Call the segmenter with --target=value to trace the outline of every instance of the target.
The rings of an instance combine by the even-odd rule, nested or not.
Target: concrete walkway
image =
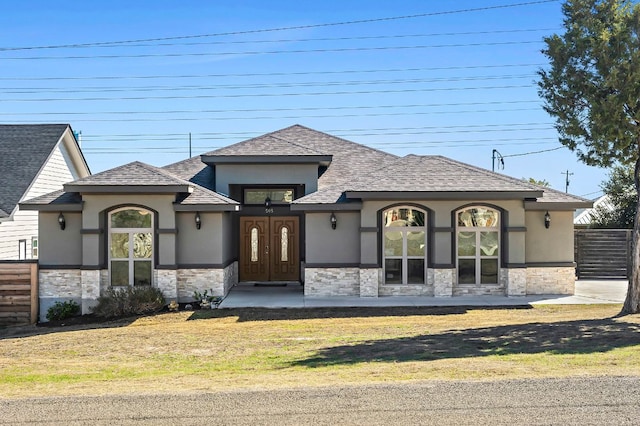
[[[301,284],[289,284],[281,286],[255,286],[251,284],[241,284],[233,287],[221,304],[219,308],[238,308],[255,307],[280,308],[348,307],[434,306],[517,306],[539,304],[590,304],[623,303],[626,295],[628,282],[624,280],[581,280],[576,282],[575,296],[559,295],[538,295],[515,297],[489,296],[465,296],[441,298],[422,296],[397,296],[361,298],[357,297],[304,297],[303,288]]]

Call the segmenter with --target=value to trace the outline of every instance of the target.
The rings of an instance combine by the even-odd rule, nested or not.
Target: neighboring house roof
[[[25,195],[51,155],[55,147],[59,144],[66,132],[72,135],[71,127],[67,124],[50,124],[22,125],[0,125],[0,218],[9,217],[20,201]],[[84,158],[78,148],[78,156],[83,167],[88,171]]]
[[[608,195],[604,195],[593,201],[593,207],[584,209],[578,210],[574,218],[574,225],[583,226],[587,226],[591,224],[593,220],[593,215],[597,208],[601,208],[607,211],[613,211],[615,208]]]

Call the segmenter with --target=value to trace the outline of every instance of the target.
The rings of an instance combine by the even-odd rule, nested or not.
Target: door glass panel
[[[129,233],[111,233],[111,246],[110,250],[111,254],[111,258],[122,259],[127,259],[129,256]]]
[[[419,232],[407,232],[407,256],[424,256],[425,252],[425,234],[424,230]]]
[[[482,257],[487,256],[498,256],[498,232],[480,232],[480,254]]]
[[[138,261],[134,261],[134,285],[139,286],[150,286],[152,281],[151,278],[151,272],[152,270],[151,265],[151,261]]]
[[[288,262],[288,228],[286,227],[282,227],[281,232],[281,262]]]
[[[498,259],[481,259],[481,284],[498,284]]]
[[[134,233],[134,258],[151,258],[152,252],[152,237],[151,233]]]
[[[476,256],[476,232],[458,232],[458,256]]]
[[[111,214],[111,228],[151,228],[151,214],[145,210],[133,209],[128,209]]]
[[[459,273],[458,280],[459,284],[476,284],[475,271],[475,259],[459,259],[458,264],[459,269]]]
[[[385,259],[385,284],[402,284],[402,259]]]
[[[111,261],[111,286],[129,286],[129,261],[125,260],[126,261]]]
[[[255,227],[251,229],[251,262],[258,262],[258,229]]]
[[[424,280],[425,270],[424,265],[424,259],[407,259],[407,265],[408,283],[413,284],[424,284]]]
[[[385,234],[385,256],[403,256],[403,237],[402,232],[398,231],[386,231]]]

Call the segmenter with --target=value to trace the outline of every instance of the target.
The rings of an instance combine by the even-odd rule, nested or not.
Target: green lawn
[[[285,310],[247,309],[171,313],[101,324],[60,327],[12,327],[0,330],[0,395],[8,397],[27,396],[209,390],[332,385],[417,380],[480,380],[587,375],[640,375],[640,314],[615,319],[620,305],[563,306],[547,305],[524,309],[438,308],[381,308],[289,309]]]

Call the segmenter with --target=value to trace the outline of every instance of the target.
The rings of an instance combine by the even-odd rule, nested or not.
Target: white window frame
[[[382,255],[383,283],[386,285],[425,285],[427,282],[427,270],[428,266],[427,262],[428,248],[428,234],[427,230],[428,214],[426,210],[410,205],[402,205],[385,208],[382,213],[383,222],[387,212],[394,210],[409,209],[423,213],[424,217],[424,225],[420,226],[410,226],[402,227],[388,226],[382,222]],[[407,243],[408,234],[412,232],[420,232],[424,232],[424,256],[408,256]],[[402,278],[401,283],[387,283],[386,259],[401,259],[402,263]],[[401,232],[402,236],[402,255],[386,255],[386,236],[387,232]],[[410,259],[419,259],[423,260],[423,283],[408,283],[408,264]]]
[[[465,207],[460,209],[455,212],[455,221],[456,225],[455,242],[456,266],[457,281],[459,285],[472,285],[476,286],[485,285],[497,285],[500,279],[499,272],[501,267],[500,258],[502,248],[501,239],[501,223],[503,219],[500,211],[491,207],[478,205]],[[460,226],[458,219],[459,214],[467,210],[475,209],[482,208],[496,213],[498,218],[498,222],[497,226],[490,227],[474,226]],[[497,236],[498,246],[496,255],[488,256],[482,256],[480,252],[481,232],[497,232]],[[475,232],[475,244],[476,254],[473,256],[459,256],[459,232]],[[459,263],[460,259],[475,259],[475,282],[460,284],[460,267]],[[481,259],[497,259],[497,271],[495,283],[482,283]]]
[[[33,236],[31,239],[31,253],[32,259],[38,259],[39,255],[39,241],[37,236]]]
[[[108,248],[107,246],[108,256],[109,286],[112,286],[112,260],[119,261],[128,261],[128,270],[129,286],[134,286],[134,263],[136,259],[133,254],[134,244],[132,244],[133,238],[136,233],[151,233],[151,249],[152,249],[150,261],[151,265],[151,284],[153,287],[153,272],[155,268],[154,260],[155,254],[155,238],[153,230],[154,228],[154,216],[152,211],[138,206],[126,206],[110,211],[107,218],[109,231],[108,234]],[[137,210],[147,212],[151,218],[151,223],[149,228],[113,228],[111,218],[113,214],[127,210]],[[118,258],[112,259],[111,255],[112,233],[121,234],[129,234],[129,251],[128,258]]]

